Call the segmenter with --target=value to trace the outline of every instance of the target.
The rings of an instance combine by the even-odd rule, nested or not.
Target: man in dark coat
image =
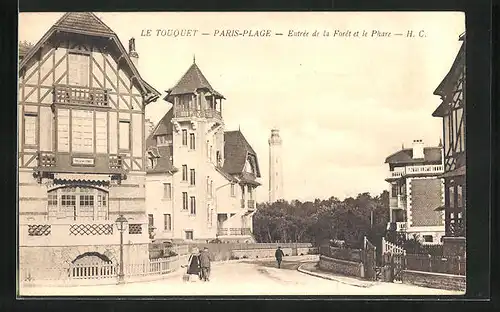
[[[210,269],[210,259],[208,249],[206,246],[202,252],[201,252],[200,256],[200,260],[201,274],[204,281],[209,281]]]
[[[277,251],[276,249],[275,255],[278,266],[279,269],[282,261],[282,259],[284,255],[283,251],[282,251],[280,246],[278,246]]]
[[[198,252],[195,249],[191,255],[188,261],[188,265],[187,272],[188,275],[198,275],[201,280],[200,263],[200,261]]]

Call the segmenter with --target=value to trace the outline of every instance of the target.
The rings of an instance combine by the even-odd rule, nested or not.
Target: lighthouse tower
[[[279,129],[271,129],[271,136],[268,141],[269,145],[269,202],[274,202],[280,199],[283,199],[283,180],[282,157],[282,140],[279,134]]]

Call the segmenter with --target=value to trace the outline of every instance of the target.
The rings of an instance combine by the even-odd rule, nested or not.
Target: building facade
[[[458,38],[463,42],[450,70],[433,94],[441,96],[442,102],[433,113],[432,116],[442,118],[443,122],[443,135],[444,173],[442,176],[445,182],[445,202],[443,207],[445,215],[445,227],[444,250],[445,254],[454,255],[465,255],[466,211],[466,143],[465,84],[466,80],[465,49],[465,33]]]
[[[278,200],[284,199],[284,183],[283,176],[282,153],[282,140],[279,134],[279,129],[271,129],[271,135],[268,141],[269,147],[269,202],[274,202]]]
[[[444,204],[444,184],[443,179],[439,177],[443,172],[442,146],[434,147],[424,147],[422,140],[414,140],[412,148],[407,149],[403,148],[399,151],[387,157],[385,163],[389,164],[389,175],[386,181],[390,183],[389,196],[390,221],[387,228],[396,231],[407,238],[412,238],[416,233],[423,244],[432,244],[441,243],[444,232],[444,214],[434,209]]]
[[[252,220],[256,207],[255,189],[259,186],[260,173],[257,155],[240,131],[225,131],[222,111],[224,96],[212,87],[199,68],[195,61],[174,87],[168,90],[165,100],[174,105],[160,121],[147,139],[148,168],[146,181],[146,197],[150,228],[155,239],[164,239],[198,241],[209,241],[213,239],[247,241],[253,240],[252,231]]]
[[[133,38],[129,43],[129,52],[125,49],[115,33],[94,14],[83,12],[65,13],[32,48],[20,52],[18,110],[19,238],[19,255],[20,269],[59,268],[72,263],[85,262],[87,257],[98,261],[118,263],[120,238],[114,222],[120,214],[125,216],[130,224],[124,235],[124,263],[140,261],[148,257],[147,219],[145,202],[144,115],[145,106],[159,97],[160,93],[143,80],[137,69],[138,56]]]

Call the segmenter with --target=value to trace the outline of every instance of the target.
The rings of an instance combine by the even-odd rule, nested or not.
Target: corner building
[[[187,241],[208,241],[218,238],[224,241],[253,241],[252,230],[252,219],[256,209],[255,189],[259,186],[260,171],[256,153],[240,131],[225,131],[223,116],[223,104],[224,96],[213,88],[203,74],[195,61],[175,86],[167,91],[166,101],[174,105],[159,122],[147,139],[147,151],[148,163],[146,189],[146,196],[151,238]]]
[[[147,104],[157,100],[160,94],[143,79],[137,69],[138,57],[134,39],[130,39],[128,52],[114,32],[92,13],[74,12],[64,14],[29,51],[20,51],[18,107],[19,237],[19,253],[20,271],[29,270],[34,274],[51,271],[45,269],[65,269],[71,264],[97,262],[118,264],[120,237],[114,222],[121,213],[127,218],[129,225],[124,235],[124,263],[139,263],[148,258],[148,237],[145,198],[145,178],[144,111]]]

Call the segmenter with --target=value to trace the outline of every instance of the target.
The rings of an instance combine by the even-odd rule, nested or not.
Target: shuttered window
[[[122,150],[130,150],[130,122],[128,121],[124,121],[120,120],[119,125],[119,149]]]
[[[90,58],[88,55],[75,53],[69,53],[69,84],[71,85],[89,87],[90,65]]]
[[[96,112],[96,153],[107,153],[107,113],[105,112]]]
[[[57,126],[57,137],[58,151],[63,152],[69,152],[69,110],[65,109],[58,109],[57,118],[58,123]]]
[[[94,120],[92,111],[78,110],[73,110],[72,113],[72,151],[78,152],[89,153],[93,153],[94,139],[94,126],[93,124]]]
[[[28,113],[24,115],[24,144],[27,145],[36,145],[36,141],[37,123],[38,116],[32,113]]]

